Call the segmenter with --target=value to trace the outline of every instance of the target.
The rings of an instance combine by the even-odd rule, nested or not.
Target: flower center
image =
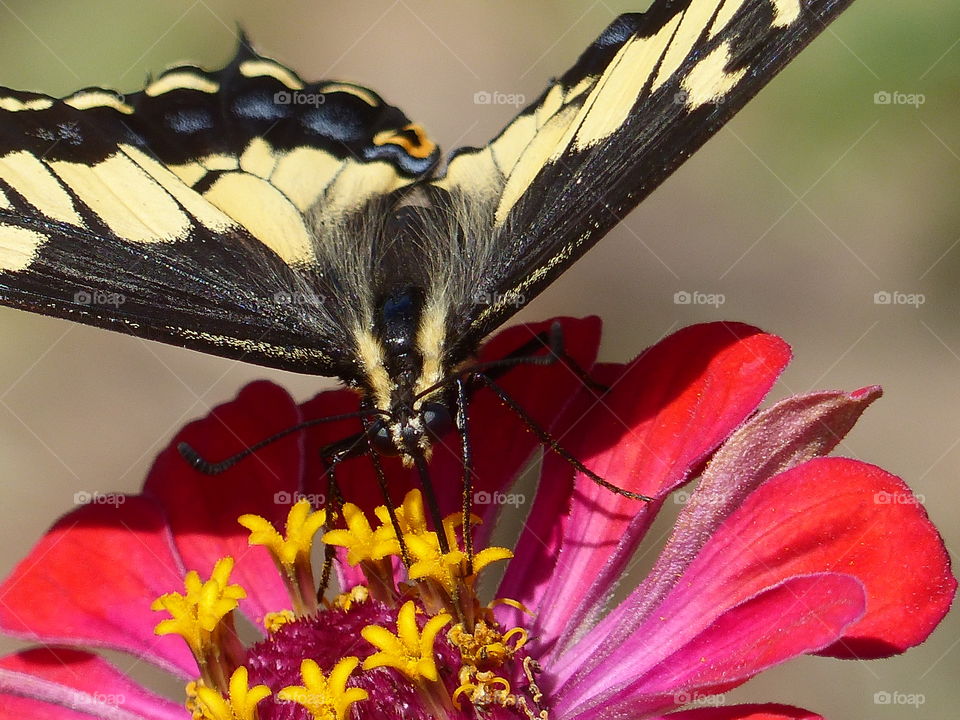
[[[348,504],[343,507],[344,528],[325,531],[324,543],[345,548],[348,562],[363,569],[367,582],[329,602],[318,603],[309,556],[314,536],[328,521],[324,510],[312,512],[305,500],[291,508],[283,535],[260,516],[244,515],[239,521],[251,531],[250,542],[268,548],[287,587],[293,609],[279,608],[264,619],[265,639],[245,649],[234,633],[233,613],[246,591],[229,583],[233,559],[221,559],[206,583],[193,571],[185,578],[186,594],[171,593],[158,598],[153,607],[172,616],[157,625],[158,634],[177,633],[184,638],[198,662],[201,677],[189,686],[187,705],[195,720],[346,720],[347,716],[367,720],[428,720],[472,718],[547,720],[548,715],[535,678],[540,669],[526,649],[527,630],[500,628],[491,606],[481,605],[474,592],[477,573],[492,562],[512,556],[505,548],[488,547],[469,557],[460,547],[461,525],[457,515],[444,520],[445,553],[435,532],[428,530],[420,493],[413,490],[392,514],[384,506],[374,511],[381,524],[374,529],[358,507]],[[399,572],[395,558],[403,558]]]

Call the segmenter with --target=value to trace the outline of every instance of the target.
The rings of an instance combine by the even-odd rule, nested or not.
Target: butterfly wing
[[[443,244],[442,235],[460,238],[451,245],[448,276],[442,280],[449,303],[435,314],[446,317],[447,351],[460,357],[546,287],[689,157],[849,4],[851,0],[688,0],[655,2],[648,12],[619,16],[567,72],[485,147],[454,152],[444,177],[435,181],[435,201],[447,221],[435,242]]]
[[[0,303],[248,361],[304,372],[349,376],[356,372],[352,349],[342,339],[363,305],[369,254],[345,241],[368,203],[418,179],[435,164],[439,151],[402,113],[365,88],[333,81],[308,85],[284,66],[253,53],[242,46],[233,62],[218,73],[187,66],[170,69],[137,93],[126,97],[95,87],[61,99],[0,89]]]

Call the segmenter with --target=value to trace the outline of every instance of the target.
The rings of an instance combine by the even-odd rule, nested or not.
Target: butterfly
[[[456,150],[445,159],[421,127],[366,87],[339,81],[306,82],[284,65],[255,53],[243,37],[233,62],[215,72],[187,65],[170,68],[133,95],[90,87],[60,99],[34,93],[0,89],[0,303],[262,365],[339,378],[361,392],[370,421],[362,435],[379,451],[422,463],[435,436],[449,428],[464,396],[453,391],[481,340],[539,294],[707,140],[846,7],[852,0],[658,0],[645,12],[620,15],[573,64],[485,146]]]

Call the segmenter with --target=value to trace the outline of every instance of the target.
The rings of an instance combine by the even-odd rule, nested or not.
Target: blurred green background
[[[841,453],[880,465],[904,477],[920,495],[953,549],[960,547],[957,468],[960,461],[960,70],[960,6],[953,0],[867,2],[860,0],[692,160],[519,317],[598,314],[605,320],[604,359],[623,361],[682,325],[717,319],[745,321],[781,335],[793,345],[796,359],[775,390],[775,398],[809,390],[883,384],[886,393],[843,444]],[[237,24],[242,24],[262,51],[288,63],[308,79],[341,78],[372,86],[418,121],[445,147],[484,142],[515,113],[511,105],[475,105],[474,92],[487,91],[536,97],[549,76],[559,74],[617,13],[644,8],[646,2],[434,1],[227,2],[223,0],[146,2],[74,0],[69,3],[8,0],[0,4],[0,84],[59,95],[89,84],[136,90],[148,73],[185,59],[216,67],[231,58]],[[257,377],[271,377],[305,399],[327,381],[254,367],[0,308],[0,469],[3,479],[0,571],[7,573],[55,518],[72,507],[75,491],[137,490],[153,457],[178,427]],[[894,660],[863,663],[806,658],[772,670],[726,698],[794,703],[834,718],[954,718],[960,697],[960,622],[954,612],[926,644]],[[917,707],[876,704],[876,692],[920,693],[925,702]],[[676,304],[677,292],[723,295],[723,304]],[[877,92],[922,95],[917,105],[877,103]],[[899,293],[917,296],[914,304],[877,303],[876,293]]]

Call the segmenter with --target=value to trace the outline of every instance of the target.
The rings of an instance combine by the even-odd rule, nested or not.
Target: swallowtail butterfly
[[[379,449],[400,454],[411,463],[428,453],[432,433],[449,423],[458,399],[452,384],[483,338],[529,302],[676,169],[842,11],[852,0],[656,0],[646,12],[619,16],[574,64],[484,147],[456,149],[446,160],[420,127],[370,89],[345,82],[306,82],[288,68],[256,53],[242,39],[237,57],[220,71],[175,66],[127,97],[95,87],[61,98],[0,88],[0,303],[245,361],[317,375],[334,375],[360,390],[374,416],[365,436]]]

